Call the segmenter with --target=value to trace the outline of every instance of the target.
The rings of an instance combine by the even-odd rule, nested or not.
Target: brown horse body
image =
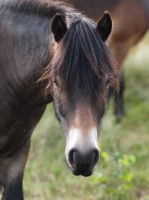
[[[66,141],[65,156],[68,164],[71,170],[74,175],[90,176],[99,158],[98,137],[98,133],[106,107],[110,87],[118,88],[117,73],[115,65],[115,60],[109,50],[105,42],[111,32],[112,26],[111,18],[108,12],[105,12],[101,19],[97,23],[78,12],[74,9],[61,2],[55,2],[48,0],[4,0],[0,2],[0,188],[3,200],[23,200],[23,193],[22,182],[25,165],[30,147],[31,134],[42,116],[47,104],[53,101],[57,118],[62,126]]]
[[[115,114],[119,115],[123,115],[124,114],[123,103],[123,98],[124,80],[123,76],[122,69],[123,62],[132,46],[139,42],[140,40],[144,35],[147,31],[149,26],[149,1],[147,0],[92,0],[94,1],[86,0],[87,1],[81,0],[68,0],[68,2],[73,4],[76,8],[81,10],[86,15],[96,21],[97,21],[99,17],[100,17],[104,10],[108,10],[110,12],[113,22],[113,31],[108,40],[108,43],[112,52],[118,63],[119,69],[119,73],[121,85],[121,88],[117,99],[115,102]]]

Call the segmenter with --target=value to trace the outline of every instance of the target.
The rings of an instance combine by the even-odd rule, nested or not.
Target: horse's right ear
[[[106,41],[111,32],[112,28],[112,22],[110,14],[109,15],[108,11],[105,11],[103,15],[99,20],[97,24],[97,27],[96,28],[99,33],[101,38],[102,38],[103,41]]]
[[[56,42],[59,42],[64,36],[67,30],[66,21],[65,23],[65,18],[64,16],[60,14],[56,14],[52,20],[51,25],[51,29],[54,36]]]

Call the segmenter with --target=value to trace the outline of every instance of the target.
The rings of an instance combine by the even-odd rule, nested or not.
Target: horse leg
[[[129,51],[133,45],[133,44],[130,39],[131,39],[131,36],[127,36],[129,37],[124,39],[126,40],[119,41],[115,40],[115,39],[112,35],[110,42],[109,42],[111,50],[113,54],[117,61],[118,65],[118,69],[119,81],[120,85],[119,92],[114,95],[114,114],[118,117],[120,117],[124,115],[125,114],[123,94],[124,94],[125,86],[125,84],[124,71],[122,67],[124,59],[125,59],[128,54]]]
[[[2,200],[23,200],[23,191],[22,182],[25,165],[28,155],[30,147],[30,140],[25,144],[19,149],[18,148],[14,155],[8,158],[3,158],[2,164],[1,164],[0,168],[2,175],[1,179],[2,185]]]
[[[122,69],[119,74],[120,88],[118,93],[116,95],[115,93],[114,100],[114,114],[119,117],[124,115],[125,113],[124,108],[123,95],[125,87],[124,71]]]

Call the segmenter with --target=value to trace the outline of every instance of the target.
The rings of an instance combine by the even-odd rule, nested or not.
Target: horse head
[[[57,14],[53,19],[51,23],[51,28],[54,40],[53,57],[51,61],[51,66],[49,71],[50,75],[49,85],[46,88],[50,88],[54,101],[55,113],[62,126],[66,140],[66,147],[65,151],[66,159],[74,175],[90,176],[99,158],[98,137],[98,133],[105,110],[109,91],[109,85],[116,84],[114,63],[111,55],[105,43],[105,41],[111,32],[112,26],[112,22],[109,13],[106,11],[97,24],[85,17],[78,17],[79,13],[74,16],[64,16],[61,14]]]

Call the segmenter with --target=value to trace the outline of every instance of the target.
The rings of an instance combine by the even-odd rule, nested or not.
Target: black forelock
[[[82,18],[75,17],[70,19],[71,23],[70,27],[65,36],[61,42],[58,48],[56,53],[51,62],[52,71],[62,77],[63,81],[63,87],[76,87],[87,88],[92,89],[96,91],[98,87],[103,87],[103,78],[108,74],[115,77],[115,64],[111,55],[107,47],[100,37],[99,33],[96,31],[94,22],[82,16]]]

